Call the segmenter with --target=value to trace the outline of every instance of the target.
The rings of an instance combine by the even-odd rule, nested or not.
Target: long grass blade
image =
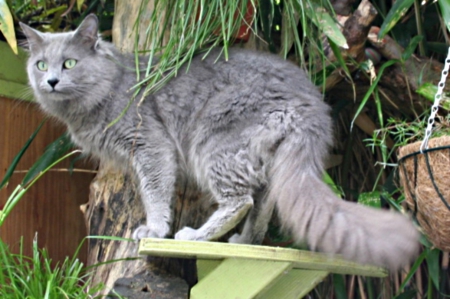
[[[378,85],[379,80],[380,80],[385,69],[390,66],[398,62],[397,60],[389,60],[382,65],[379,70],[377,77],[369,88],[361,102],[361,103],[358,107],[357,111],[356,111],[350,126],[352,130],[355,121],[357,117],[361,112],[366,104],[368,100]]]
[[[21,159],[40,130],[46,121],[46,119],[44,119],[38,126],[36,129],[19,152],[14,158],[10,165],[9,166],[3,179],[0,183],[0,189],[7,185],[13,173]]]
[[[450,6],[448,0],[438,0],[439,6],[441,11],[441,15],[443,19],[447,29],[450,33]]]
[[[70,137],[67,133],[64,134],[49,145],[44,152],[44,153],[33,165],[29,170],[25,176],[22,183],[25,187],[34,177],[40,173],[50,165],[57,161],[73,147],[73,143],[71,141]]]
[[[428,253],[425,249],[416,260],[405,278],[399,289],[399,292],[403,292],[406,285],[407,286],[408,285],[411,279],[416,272],[419,268],[422,263],[426,257]]]
[[[324,34],[339,47],[346,49],[350,48],[349,47],[345,37],[336,23],[336,22],[331,16],[324,8],[322,5],[318,5],[311,1],[312,5],[311,8],[306,10],[307,15],[311,20],[319,29]]]
[[[386,17],[386,18],[381,26],[378,36],[379,39],[382,39],[397,23],[404,15],[407,12],[414,2],[414,0],[397,0],[392,7],[388,13]]]

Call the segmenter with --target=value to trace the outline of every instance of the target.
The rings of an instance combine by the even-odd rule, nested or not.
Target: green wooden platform
[[[287,248],[211,242],[181,241],[169,239],[156,239],[150,238],[140,240],[139,254],[144,255],[183,258],[197,258],[198,283],[191,290],[190,299],[209,299],[213,298],[228,299],[248,299],[252,298],[265,299],[296,299],[301,298],[310,291],[330,273],[334,273],[380,277],[387,277],[387,272],[383,269],[377,267],[362,265],[337,258],[331,258],[324,254]]]

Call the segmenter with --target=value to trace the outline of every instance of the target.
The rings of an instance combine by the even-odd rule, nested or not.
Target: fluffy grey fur
[[[331,122],[329,108],[302,70],[294,65],[272,55],[241,50],[230,50],[228,62],[219,57],[219,51],[212,52],[205,60],[200,56],[194,58],[187,74],[184,69],[162,89],[148,96],[139,108],[135,102],[117,124],[105,131],[106,126],[123,111],[132,96],[130,89],[136,82],[134,57],[120,54],[111,44],[98,39],[98,19],[90,14],[75,32],[53,34],[41,33],[21,24],[29,43],[31,53],[27,68],[30,82],[37,100],[44,110],[66,124],[74,142],[85,151],[97,157],[130,167],[138,180],[147,216],[147,223],[135,231],[134,238],[156,237],[162,238],[168,235],[173,216],[171,208],[177,174],[182,172],[212,194],[219,207],[200,229],[186,227],[174,234],[176,239],[199,240],[213,240],[221,237],[245,218],[243,233],[231,236],[231,242],[260,244],[275,206],[285,227],[298,242],[306,240],[312,249],[334,254],[341,254],[347,259],[396,269],[408,263],[418,250],[418,232],[407,218],[397,213],[382,211],[347,202],[337,198],[321,180],[323,164],[332,140]],[[76,65],[69,68],[64,64],[69,59],[75,59]]]

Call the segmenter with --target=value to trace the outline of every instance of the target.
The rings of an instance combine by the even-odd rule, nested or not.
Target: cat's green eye
[[[47,63],[46,63],[43,61],[38,61],[37,64],[37,68],[42,71],[46,71],[48,70],[48,66]]]
[[[73,68],[77,64],[77,60],[73,59],[68,59],[64,61],[64,67],[65,69],[69,69]]]

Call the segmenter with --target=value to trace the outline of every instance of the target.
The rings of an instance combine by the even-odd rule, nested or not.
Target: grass
[[[84,265],[77,257],[82,244],[77,249],[73,257],[66,257],[63,262],[59,262],[54,266],[52,266],[52,261],[45,249],[38,249],[37,234],[33,241],[33,256],[29,257],[22,255],[22,241],[19,254],[12,253],[9,248],[4,242],[0,240],[0,298],[9,299],[21,299],[42,298],[46,299],[69,298],[75,298],[79,299],[88,298],[101,298],[97,295],[104,285],[100,284],[93,287],[89,287],[91,280],[91,272],[87,272]]]
[[[136,32],[136,39],[145,34],[148,59],[147,74],[136,87],[145,89],[146,94],[152,92],[178,73],[181,65],[188,64],[198,48],[206,49],[217,46],[223,47],[225,57],[227,48],[233,41],[235,32],[241,23],[235,16],[244,16],[249,4],[267,9],[263,12],[271,18],[255,18],[247,23],[252,23],[252,34],[268,43],[270,50],[284,57],[294,56],[299,65],[308,69],[317,85],[323,85],[328,75],[327,71],[342,68],[348,79],[355,77],[346,70],[346,63],[355,64],[339,56],[339,47],[344,48],[339,38],[339,34],[328,16],[319,7],[330,7],[326,2],[288,0],[274,1],[245,0],[241,1],[213,1],[155,0],[155,10],[140,12],[144,14],[151,14],[151,20],[146,31]],[[373,0],[380,17],[374,24],[382,28],[381,35],[394,36],[405,50],[399,61],[383,60],[374,69],[377,76],[363,96],[357,99],[351,98],[338,100],[346,105],[355,101],[356,109],[342,109],[336,118],[342,130],[338,152],[343,154],[343,164],[332,171],[333,178],[345,190],[347,197],[364,201],[383,200],[399,208],[402,196],[395,186],[393,169],[385,166],[396,166],[395,148],[410,139],[422,140],[427,114],[416,120],[402,111],[408,104],[396,109],[383,104],[385,87],[381,79],[386,76],[388,70],[398,63],[403,64],[413,52],[431,57],[430,50],[447,49],[448,34],[444,24],[450,24],[450,10],[446,0],[438,0],[439,10],[435,1],[413,1],[409,0],[397,1],[394,6],[383,0]],[[412,298],[435,298],[448,296],[450,285],[444,283],[449,279],[448,254],[435,249],[426,240],[422,240],[424,250],[414,265],[402,273],[382,281],[335,275],[313,293],[312,298]],[[33,257],[27,258],[17,255],[13,257],[4,244],[0,243],[2,265],[2,285],[16,279],[23,283],[32,282],[31,275],[38,277],[43,290],[50,290],[39,297],[44,299],[47,293],[51,299],[50,287],[65,285],[65,279],[82,286],[89,281],[88,273],[79,269],[79,261],[73,258],[63,262],[53,269],[47,268],[48,256],[37,248]],[[380,128],[368,142],[363,142],[368,136],[356,126],[350,131],[350,125],[355,119],[354,111],[365,113],[373,124]],[[322,31],[327,28],[332,30],[325,34],[338,61],[330,66],[322,43],[323,39]],[[419,79],[427,89],[414,91],[426,98],[427,93],[434,95],[434,83]],[[388,148],[385,140],[390,137],[395,140],[394,148]],[[23,267],[20,278],[13,276],[15,267]],[[442,28],[437,28],[435,23],[442,18]],[[39,256],[40,264],[34,263],[35,255]],[[272,37],[278,25],[277,39]],[[139,17],[133,27],[138,29]],[[62,298],[70,298],[67,294],[61,293]],[[25,265],[15,265],[20,259]],[[434,57],[439,56],[439,52],[432,52]],[[39,265],[42,269],[34,269],[34,265]],[[434,132],[443,133],[438,127]],[[332,95],[332,91],[327,91],[327,96]],[[137,48],[136,54],[143,54]],[[9,264],[2,264],[5,258]],[[66,269],[72,269],[69,276]],[[86,292],[90,291],[86,287],[82,288]],[[23,287],[16,283],[16,288]],[[328,10],[333,18],[332,10]]]
[[[66,257],[62,262],[58,262],[54,266],[46,249],[38,248],[37,233],[32,244],[32,256],[24,256],[23,251],[23,242],[19,242],[19,253],[13,253],[8,245],[0,239],[0,299],[31,299],[86,298],[99,298],[103,285],[99,284],[91,287],[91,275],[96,266],[87,268],[77,257],[84,241],[78,247],[72,257]],[[20,185],[18,185],[9,197],[0,213],[0,228],[15,206],[40,177],[61,161],[78,153],[78,149],[66,154],[69,145],[60,146],[65,135],[47,148],[44,154],[29,171]],[[26,143],[24,147],[15,158],[0,185],[6,186],[13,172],[24,152],[40,130],[41,125]]]

